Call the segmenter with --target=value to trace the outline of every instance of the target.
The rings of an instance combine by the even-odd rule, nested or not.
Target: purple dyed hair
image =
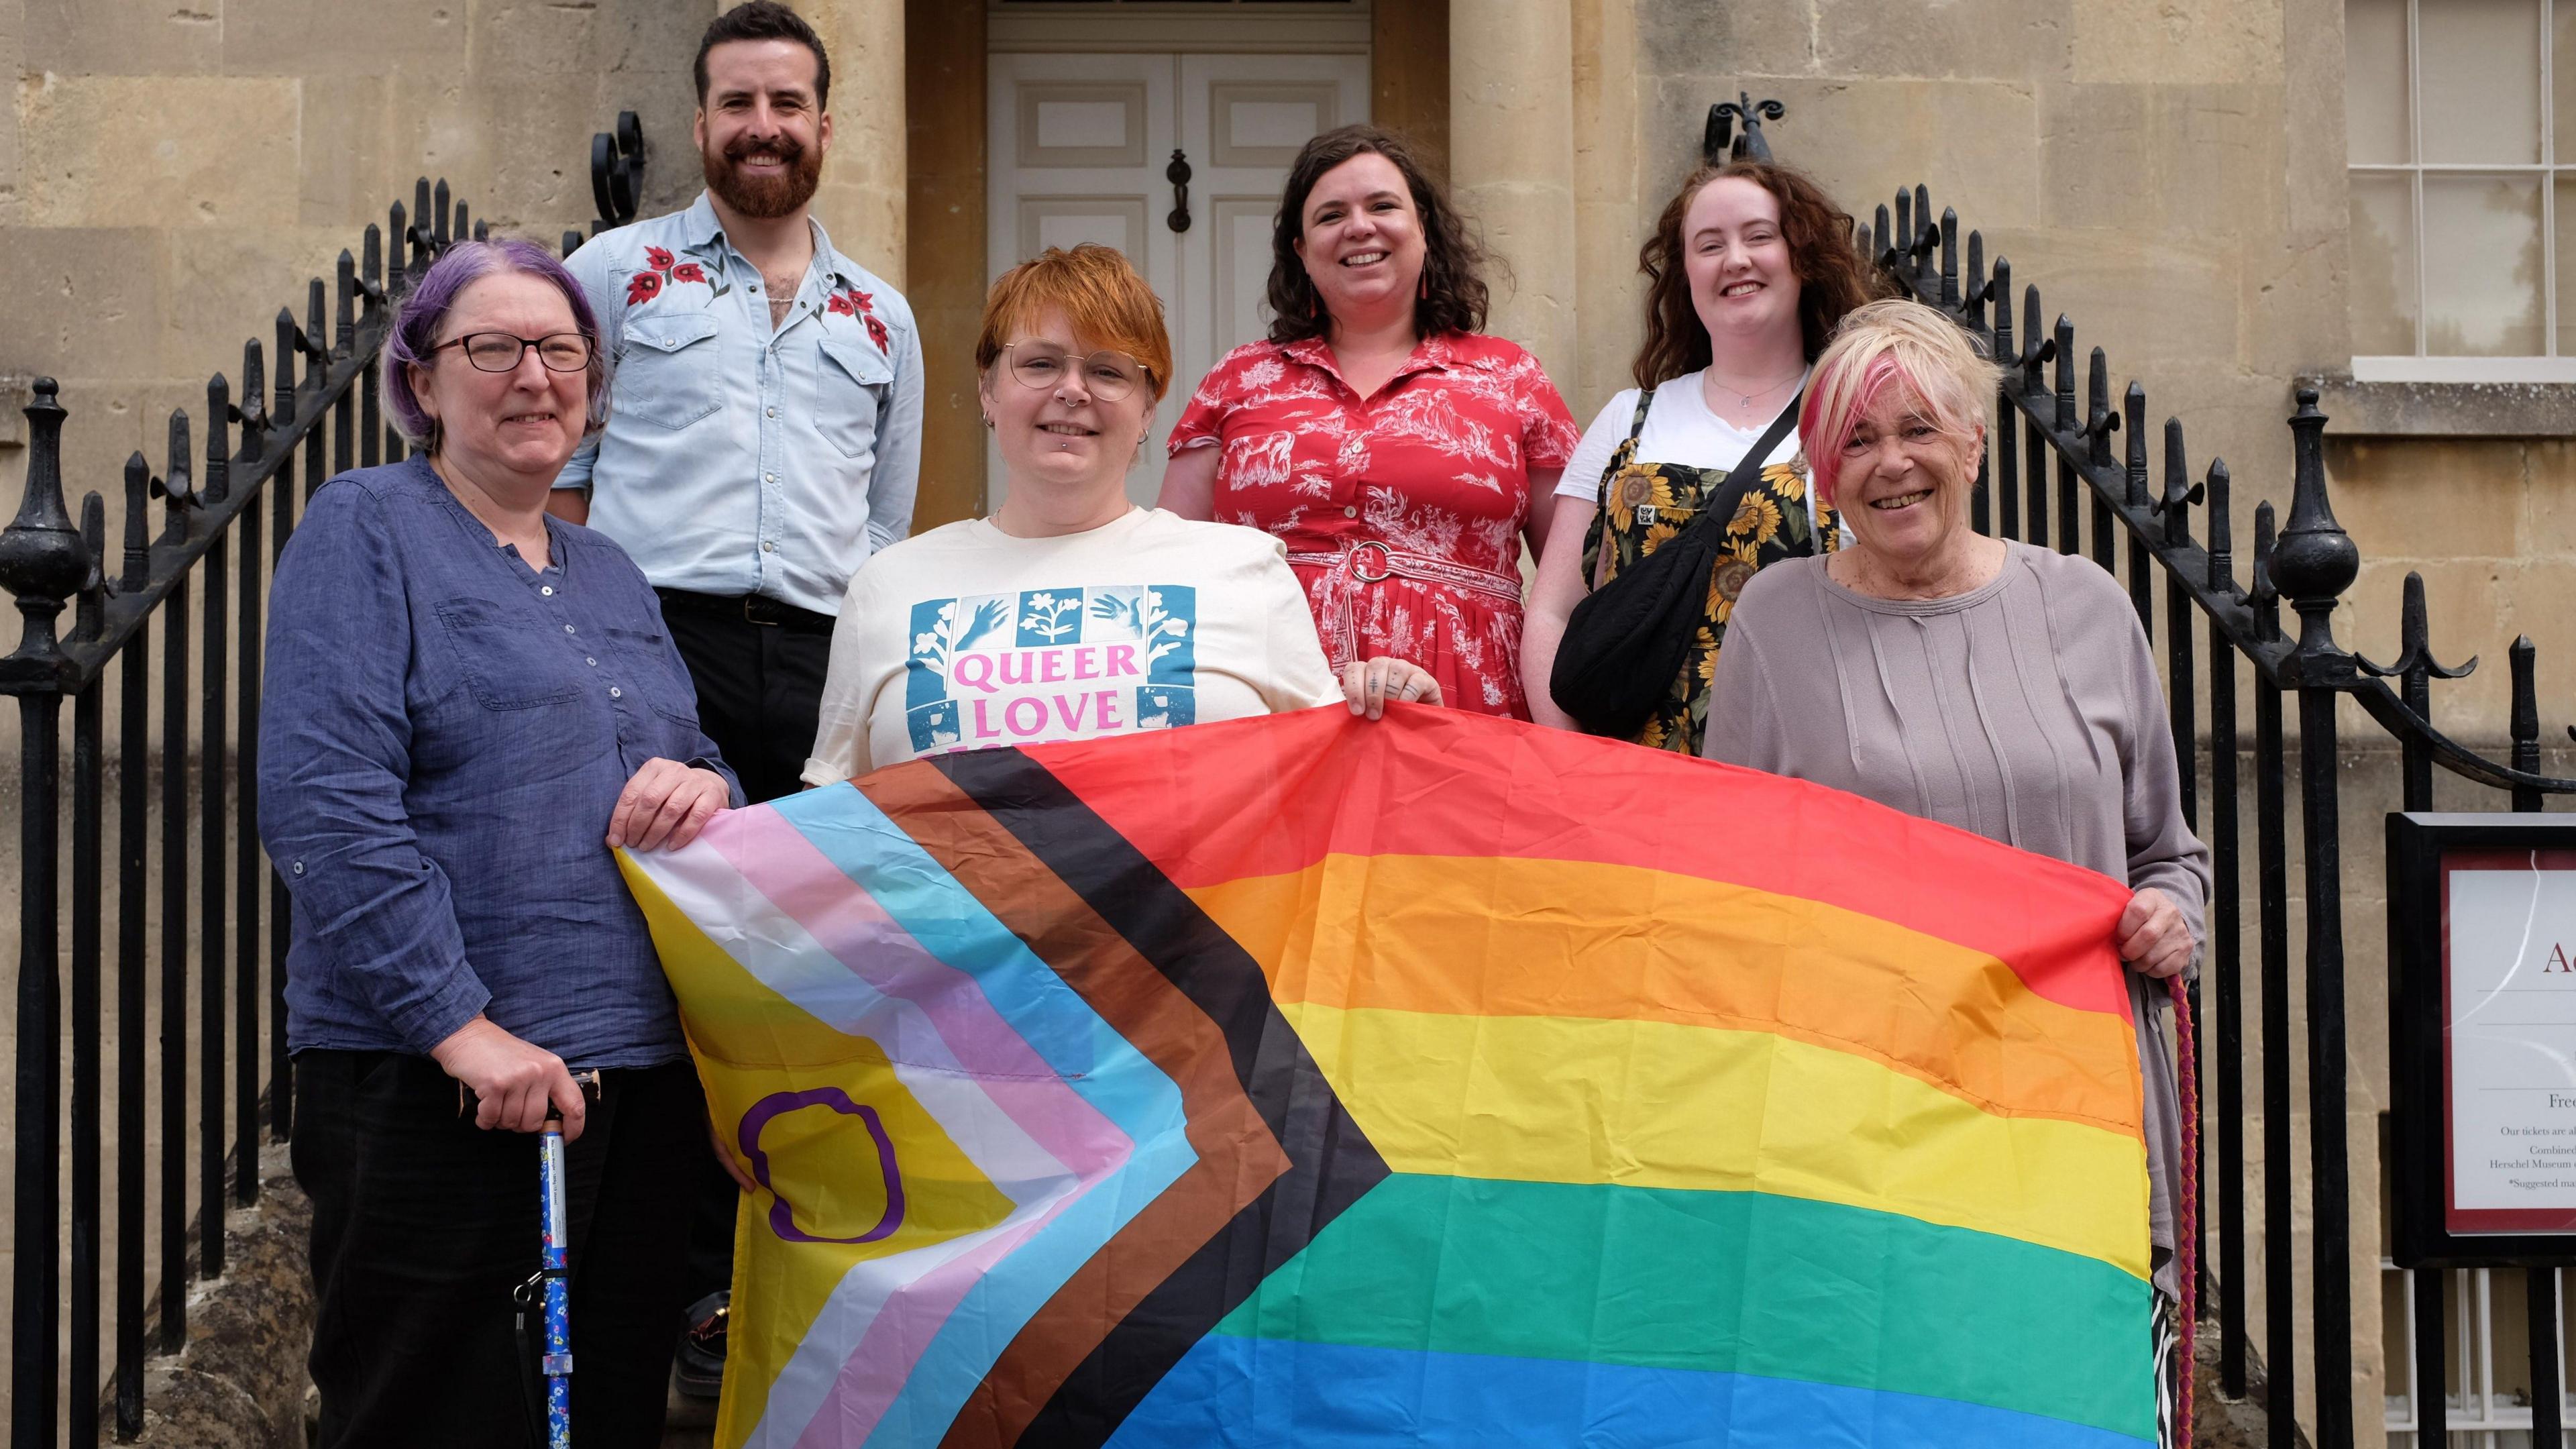
[[[437,453],[441,440],[440,425],[423,411],[409,376],[410,365],[432,365],[436,344],[459,295],[469,284],[492,274],[508,272],[541,277],[565,296],[579,332],[591,343],[591,360],[585,371],[588,393],[586,434],[599,432],[607,416],[606,360],[601,349],[596,318],[578,282],[554,255],[537,243],[521,239],[458,242],[439,256],[419,284],[403,297],[383,349],[382,374],[386,404],[397,429],[424,453]]]

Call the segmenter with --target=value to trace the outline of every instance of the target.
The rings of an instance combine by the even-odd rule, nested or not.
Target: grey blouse
[[[2014,542],[1996,580],[1949,599],[1895,601],[1864,596],[1829,580],[1824,557],[1788,560],[1760,571],[1739,597],[1715,672],[1704,750],[1708,757],[1831,786],[2170,895],[2204,944],[2210,856],[2181,817],[2175,752],[2149,645],[2125,591],[2093,562]],[[2164,986],[2132,972],[2129,985],[2139,1027],[2156,1245],[2169,1251],[2175,1243],[2179,1093],[2163,1020],[2170,1004]],[[2168,1261],[2155,1273],[2159,1288],[2175,1292],[2176,1273]]]

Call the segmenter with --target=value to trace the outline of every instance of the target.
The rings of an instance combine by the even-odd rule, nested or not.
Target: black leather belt
[[[715,596],[659,587],[655,591],[666,608],[741,620],[754,625],[783,628],[794,632],[830,635],[835,625],[834,617],[792,606],[765,596]]]

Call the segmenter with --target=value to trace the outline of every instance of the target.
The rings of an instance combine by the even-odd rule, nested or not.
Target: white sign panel
[[[2530,1232],[2576,1227],[2576,869],[2546,868],[2564,861],[2533,856],[2518,864],[2502,852],[2480,852],[2474,866],[2456,857],[2446,862],[2444,904],[2447,965],[2445,1051],[2449,1126],[2448,1227],[2454,1233]]]

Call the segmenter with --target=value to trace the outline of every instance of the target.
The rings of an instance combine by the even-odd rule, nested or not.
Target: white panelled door
[[[1162,298],[1174,348],[1176,375],[1127,490],[1140,503],[1151,504],[1159,491],[1165,440],[1199,379],[1224,351],[1264,334],[1272,220],[1289,166],[1302,143],[1322,130],[1367,119],[1368,59],[1359,55],[1211,54],[995,54],[989,64],[988,258],[992,277],[1047,247],[1095,241],[1124,251]],[[1168,176],[1177,150],[1189,169],[1185,209]],[[988,449],[988,508],[1000,502],[1001,470]]]

